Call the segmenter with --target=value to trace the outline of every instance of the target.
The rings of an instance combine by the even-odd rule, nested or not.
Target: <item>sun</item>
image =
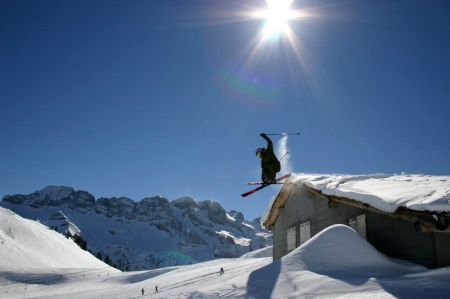
[[[296,18],[294,11],[290,8],[294,0],[266,0],[267,5],[266,9],[261,11],[261,16],[265,21],[262,33],[265,38],[270,37],[282,35],[286,35],[289,31],[289,20]]]

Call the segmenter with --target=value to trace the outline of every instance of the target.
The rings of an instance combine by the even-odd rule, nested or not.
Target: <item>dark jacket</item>
[[[271,181],[275,180],[276,176],[276,173],[280,171],[281,167],[280,163],[276,157],[273,150],[273,144],[269,137],[268,138],[266,134],[261,134],[261,138],[262,137],[267,141],[267,145],[265,153],[262,156],[261,161],[262,175],[262,179],[264,182]]]

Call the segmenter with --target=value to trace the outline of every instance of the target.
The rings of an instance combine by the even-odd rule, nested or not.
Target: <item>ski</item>
[[[256,188],[242,194],[240,195],[243,197],[249,196],[250,195],[270,185],[279,183],[282,180],[287,178],[292,174],[290,173],[287,174],[280,177],[275,180],[275,183],[263,184],[260,186]]]
[[[262,185],[265,183],[261,182],[247,182],[246,185]],[[274,184],[284,184],[286,183],[281,183],[275,182],[277,183],[271,183]]]
[[[287,174],[282,176],[276,179],[275,182],[271,183],[272,184],[286,184],[281,182],[280,181],[290,176],[292,174],[290,173]],[[261,181],[255,181],[253,182],[246,182],[247,185],[262,185],[265,183]]]

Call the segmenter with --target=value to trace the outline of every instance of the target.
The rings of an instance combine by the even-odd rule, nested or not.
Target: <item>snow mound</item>
[[[267,247],[249,252],[240,257],[244,259],[255,258],[261,258],[272,257],[273,255],[273,246],[269,246]]]
[[[352,228],[339,224],[328,227],[316,235],[301,246],[282,258],[282,262],[288,271],[306,270],[316,272],[335,272],[352,270],[353,271],[359,269],[365,271],[370,269],[370,271],[379,270],[401,270],[402,267],[388,259],[387,257],[379,252],[356,232]]]
[[[334,225],[322,231],[299,247],[280,259],[253,271],[248,278],[246,298],[423,298],[427,297],[448,298],[449,290],[450,267],[431,271],[413,264],[402,264],[392,261],[374,248],[351,228],[344,225]]]
[[[72,241],[68,239],[38,222],[22,218],[11,211],[0,207],[0,269],[7,271],[28,271],[32,269],[55,268],[108,268],[109,266],[96,258],[88,252],[81,249]]]

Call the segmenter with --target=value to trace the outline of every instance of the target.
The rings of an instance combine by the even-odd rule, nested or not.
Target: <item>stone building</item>
[[[334,224],[346,224],[353,228],[364,238],[380,251],[390,257],[408,260],[432,268],[450,265],[450,177],[417,175],[383,175],[363,176],[313,175],[299,174],[293,176],[285,183],[268,208],[268,211],[261,221],[265,227],[273,232],[273,258],[278,259],[291,251],[325,228]]]

